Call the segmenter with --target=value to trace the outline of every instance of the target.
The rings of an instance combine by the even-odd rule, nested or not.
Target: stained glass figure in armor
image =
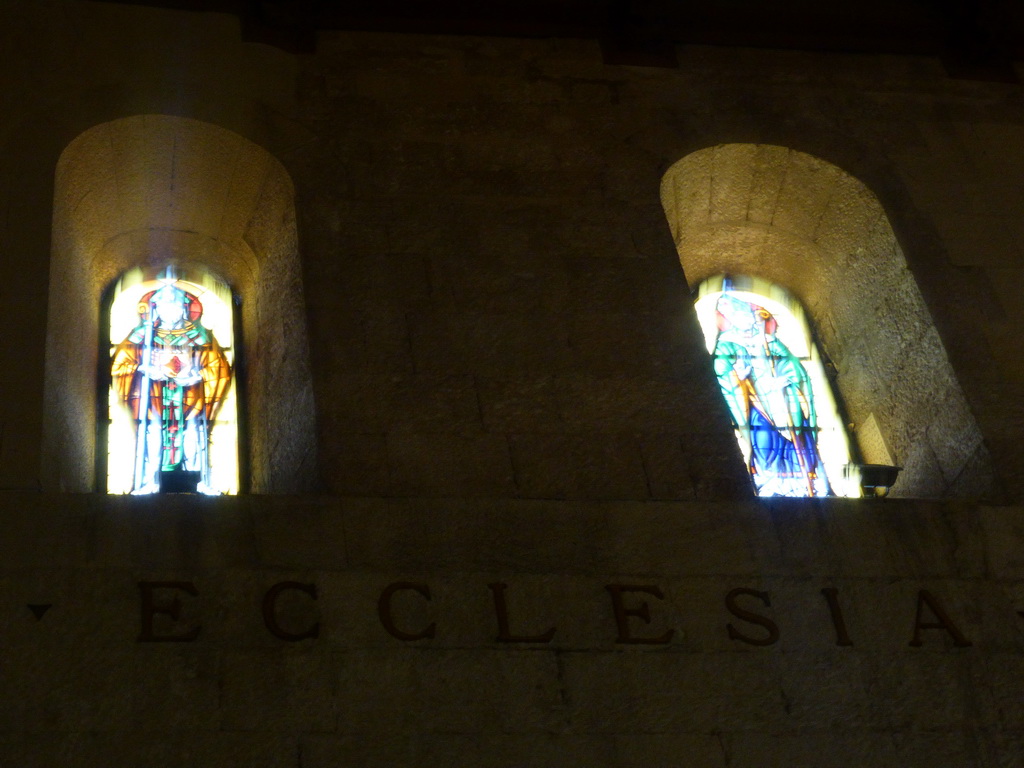
[[[114,350],[111,372],[114,386],[121,401],[127,405],[136,423],[136,440],[133,494],[146,494],[160,491],[162,478],[166,487],[182,488],[181,482],[168,483],[168,477],[189,478],[184,485],[199,492],[212,493],[209,481],[210,462],[209,457],[210,433],[216,412],[228,389],[232,373],[230,364],[213,334],[202,325],[203,308],[197,296],[180,288],[172,278],[167,278],[160,287],[143,295],[138,304],[139,323]]]
[[[773,315],[764,307],[725,292],[718,297],[715,307],[717,331],[713,352],[715,371],[734,423],[749,471],[759,496],[820,496],[833,495],[818,449],[818,422],[811,380],[802,362],[777,336],[778,323]]]

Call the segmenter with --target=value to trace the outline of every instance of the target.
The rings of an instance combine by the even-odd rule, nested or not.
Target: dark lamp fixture
[[[194,494],[198,492],[198,484],[201,478],[201,471],[188,471],[180,469],[175,470],[163,471],[159,472],[159,492],[163,494],[170,493],[189,493]]]
[[[902,467],[877,464],[859,464],[860,474],[860,483],[864,497],[882,498],[886,496],[891,488],[895,483]]]

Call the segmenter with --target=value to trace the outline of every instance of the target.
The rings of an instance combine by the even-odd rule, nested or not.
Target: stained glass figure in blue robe
[[[715,371],[735,426],[749,471],[759,496],[827,496],[833,493],[818,451],[818,423],[811,380],[803,364],[776,335],[778,324],[772,313],[759,305],[726,293],[718,297],[715,307],[717,334],[713,351]]]

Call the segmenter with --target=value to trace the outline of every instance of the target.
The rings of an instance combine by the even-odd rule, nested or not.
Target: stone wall
[[[74,44],[9,49],[7,95],[4,251],[7,276],[25,331],[11,342],[10,411],[3,418],[9,488],[38,486],[43,392],[31,383],[43,366],[45,294],[59,295],[60,283],[48,283],[52,182],[59,155],[74,138],[104,121],[144,114],[171,114],[203,121],[261,144],[286,167],[294,184],[319,436],[315,450],[282,452],[304,467],[318,454],[321,487],[341,494],[655,499],[722,498],[747,492],[686,296],[686,286],[658,197],[662,176],[675,161],[698,150],[734,141],[788,147],[830,163],[878,197],[957,377],[924,392],[937,409],[951,409],[948,391],[962,390],[982,438],[966,449],[935,433],[901,446],[897,410],[874,418],[899,462],[933,475],[904,491],[1018,499],[1018,402],[1009,336],[1015,282],[1017,207],[1022,202],[1012,174],[1023,120],[1017,86],[949,80],[932,59],[684,49],[677,70],[604,65],[596,43],[324,33],[315,54],[297,57],[240,41],[230,17],[57,0],[15,11],[17,25],[55,42],[79,28]],[[39,62],[33,81],[15,55]],[[860,366],[839,373],[852,380],[872,377]],[[899,390],[899,374],[876,386]],[[50,378],[66,375],[55,360]]]
[[[832,380],[861,460],[868,463],[902,466],[897,493],[912,497],[977,496],[991,492],[992,470],[987,451],[920,292],[884,211],[868,188],[832,165],[802,153],[771,145],[727,144],[690,154],[672,166],[662,180],[662,198],[687,278],[694,289],[708,277],[724,274],[761,276],[794,291],[810,315],[811,323],[834,373]]]
[[[1020,700],[1024,462],[1021,364],[1014,343],[1019,309],[1024,111],[1020,86],[950,80],[935,59],[684,48],[676,70],[603,65],[597,42],[329,33],[305,56],[241,42],[236,18],[76,0],[5,4],[0,32],[0,289],[12,321],[0,350],[0,512],[6,524],[0,566],[0,758],[14,766],[578,765],[583,766],[1019,766],[1024,755]],[[787,148],[839,169],[878,200],[926,313],[953,375],[934,384],[935,409],[961,391],[974,426],[966,446],[926,428],[920,442],[890,442],[894,460],[937,469],[935,500],[756,503],[750,491],[690,303],[688,281],[659,195],[663,176],[681,157],[729,143]],[[48,329],[77,322],[60,303],[63,274],[85,274],[116,244],[99,241],[78,254],[81,273],[56,268],[70,199],[54,195],[59,158],[77,138],[103,124],[150,115],[170,116],[260,147],[284,170],[277,187],[294,189],[294,207],[265,204],[240,233],[298,298],[279,312],[266,292],[242,297],[255,329],[269,329],[247,347],[268,373],[288,365],[299,395],[270,375],[247,414],[263,497],[136,499],[39,491],[57,473],[43,447],[78,439],[84,457],[103,446],[69,399],[66,421],[85,424],[70,438],[52,425],[44,382],[73,376],[71,358],[45,351]],[[100,309],[70,330],[86,345]],[[866,383],[871,372],[851,366],[838,372]],[[89,380],[64,387],[88,399]],[[309,367],[293,355],[308,338]],[[140,218],[155,243],[168,236]],[[829,325],[821,337],[849,343]]]
[[[909,766],[1006,767],[1018,765],[1024,750],[1019,681],[1024,651],[1020,508],[912,502],[637,503],[246,498],[205,500],[185,497],[140,500],[16,494],[3,500],[7,531],[1,580],[0,752],[11,765],[278,766],[292,768],[339,766],[707,766],[715,768]]]
[[[318,191],[301,209],[308,278],[317,272],[314,252],[341,253],[329,266],[338,283],[357,288],[356,303],[337,308],[334,281],[318,281],[308,296],[315,335],[322,328],[350,328],[340,368],[317,380],[321,419],[344,438],[325,460],[340,467],[328,486],[339,492],[506,495],[602,498],[681,498],[709,492],[718,497],[735,479],[712,468],[734,462],[732,447],[717,440],[721,422],[655,191],[669,165],[696,150],[736,141],[787,146],[824,159],[877,195],[897,237],[888,247],[903,253],[964,386],[973,418],[948,375],[912,362],[938,343],[926,313],[921,328],[901,330],[909,340],[875,354],[889,374],[866,362],[840,367],[839,388],[889,401],[877,418],[898,464],[908,464],[907,494],[1016,495],[1010,455],[994,458],[1004,476],[993,481],[988,455],[970,421],[977,418],[987,439],[1014,429],[1013,406],[986,411],[983,393],[1004,386],[982,329],[998,301],[985,270],[958,268],[936,223],[915,197],[914,177],[898,165],[905,153],[922,153],[932,132],[954,130],[943,113],[954,108],[980,121],[1019,92],[1015,86],[966,84],[941,78],[937,61],[837,56],[823,64],[802,55],[684,50],[678,71],[605,66],[590,42],[433,39],[339,34],[322,37],[317,56],[305,60],[298,111],[311,133],[310,143],[285,160],[299,184]],[[896,285],[878,277],[873,291],[852,241],[833,248],[823,270],[851,275],[862,282],[843,313],[828,304],[844,300],[839,283],[814,303],[827,338],[839,338],[831,317],[861,314],[857,333],[837,341],[833,350],[863,346],[879,306],[921,325],[905,297],[906,267],[894,262]],[[829,203],[811,186],[780,206],[798,219],[774,227],[797,235]],[[949,432],[902,424],[917,407],[953,413]],[[443,417],[414,427],[400,409],[404,396],[441,407]],[[445,432],[426,439],[444,448],[424,464],[415,462],[423,437],[406,432]],[[692,455],[706,452],[710,459],[688,484],[677,481]],[[954,159],[937,151],[930,160],[940,168]],[[959,169],[945,183],[961,186],[966,171]],[[518,408],[513,421],[498,417],[511,407]],[[1020,122],[1005,105],[1000,119]],[[872,408],[856,408],[866,423]],[[720,246],[746,248],[743,239]]]

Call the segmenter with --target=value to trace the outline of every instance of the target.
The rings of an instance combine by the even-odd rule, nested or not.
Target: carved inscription
[[[542,633],[535,635],[516,635],[511,632],[505,593],[508,584],[498,582],[487,584],[493,595],[496,616],[498,625],[498,631],[497,642],[550,643],[556,631],[553,627]]]
[[[920,634],[922,629],[939,629],[944,630],[952,636],[956,647],[970,647],[972,644],[955,625],[937,599],[927,590],[919,590],[915,620],[913,636],[909,644],[912,647],[919,647],[924,644]],[[926,605],[938,621],[926,623],[922,621],[922,609]]]
[[[821,589],[821,594],[825,597],[836,634],[836,646],[853,646],[853,643],[848,633],[843,615],[838,599],[838,589],[831,587]]]
[[[137,581],[140,600],[140,643],[195,642],[203,629],[197,620],[200,591],[192,581]],[[657,584],[615,584],[603,587],[610,598],[609,639],[620,645],[670,645],[677,630],[654,617],[651,606],[667,598]],[[403,615],[421,599],[426,607],[433,602],[430,586],[423,582],[397,581],[384,586],[377,601],[377,615],[384,632],[401,643],[435,639],[438,632],[437,621]],[[772,602],[770,592],[738,586],[724,594],[724,608],[736,621],[725,621],[723,628],[728,639],[756,647],[771,647],[780,641],[780,628],[771,614]],[[272,636],[287,643],[318,639],[321,634],[321,620],[297,619],[286,610],[287,601],[310,601],[314,608],[319,596],[317,584],[295,581],[281,581],[267,588],[260,605],[264,627]],[[555,625],[539,632],[520,616],[518,623],[510,616],[509,597],[513,590],[505,581],[486,584],[491,593],[497,629],[496,643],[550,644],[556,634]],[[934,594],[922,588],[917,594],[910,648],[924,646],[926,629],[945,633],[957,649],[973,645]],[[849,647],[855,643],[847,626],[839,590],[834,587],[821,588],[836,646]],[[29,604],[38,621],[52,605],[48,604]],[[823,631],[829,631],[828,623],[823,622]]]
[[[638,637],[632,634],[629,622],[630,617],[638,618],[646,624],[652,623],[647,601],[640,602],[638,606],[629,608],[624,605],[623,598],[623,593],[646,593],[660,600],[664,599],[663,592],[655,585],[626,585],[612,584],[605,587],[611,596],[614,616],[618,630],[617,643],[628,644],[669,644],[675,631],[671,629],[656,637]]]
[[[736,629],[732,623],[727,624],[728,636],[732,639],[756,646],[770,646],[779,641],[779,627],[769,618],[740,607],[737,602],[737,598],[741,596],[750,596],[761,600],[767,608],[771,606],[769,593],[745,588],[737,588],[732,590],[726,595],[725,602],[728,609],[734,616],[747,622],[762,627],[767,633],[763,636],[750,636]]]
[[[137,583],[140,591],[141,629],[138,642],[191,642],[197,639],[201,630],[201,626],[195,626],[189,629],[180,629],[176,632],[169,630],[158,633],[154,626],[156,616],[164,616],[176,625],[181,623],[182,604],[179,594],[183,593],[196,597],[200,594],[193,583],[181,581],[146,581]]]
[[[310,596],[313,600],[317,600],[317,590],[314,584],[286,581],[274,585],[266,593],[262,602],[262,613],[265,625],[272,635],[280,639],[291,642],[295,642],[319,637],[320,625],[318,621],[307,629],[299,632],[292,632],[282,627],[278,622],[276,610],[276,603],[280,594],[287,590],[292,590],[302,592]]]
[[[425,600],[431,601],[429,587],[425,584],[409,582],[396,582],[387,586],[382,592],[378,601],[378,615],[382,625],[389,634],[399,640],[406,641],[413,641],[433,638],[435,634],[435,623],[431,622],[422,630],[409,632],[398,628],[394,620],[392,612],[392,599],[396,592],[408,590],[422,595]]]

